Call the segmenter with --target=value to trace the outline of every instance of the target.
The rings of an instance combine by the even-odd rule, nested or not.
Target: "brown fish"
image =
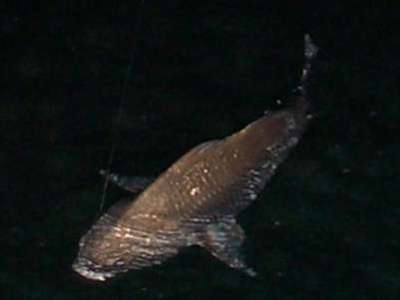
[[[106,212],[80,240],[78,256],[73,264],[73,269],[88,279],[104,281],[118,273],[162,263],[167,259],[177,254],[180,248],[196,245],[206,248],[213,255],[231,267],[241,270],[252,276],[256,274],[252,269],[247,267],[240,255],[240,247],[245,237],[243,230],[236,222],[235,216],[257,198],[257,196],[293,147],[297,144],[310,118],[306,90],[312,60],[316,55],[318,49],[312,42],[309,35],[305,35],[305,63],[300,83],[296,90],[294,103],[287,109],[268,113],[250,124],[240,131],[220,140],[208,141],[192,149],[163,173],[134,199],[117,203]],[[110,179],[127,190],[135,191],[143,187],[147,180],[139,181],[111,174]]]

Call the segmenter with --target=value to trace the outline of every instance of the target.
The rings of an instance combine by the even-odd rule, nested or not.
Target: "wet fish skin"
[[[240,247],[245,237],[243,230],[236,222],[235,216],[254,200],[301,137],[310,118],[308,114],[307,84],[312,60],[316,56],[317,49],[307,34],[305,40],[305,56],[306,60],[300,84],[297,89],[294,103],[286,109],[266,114],[236,133],[221,140],[210,141],[197,146],[182,157],[163,173],[134,199],[123,200],[110,208],[82,238],[79,244],[79,253],[73,265],[73,269],[88,279],[103,281],[120,273],[161,263],[178,253],[180,248],[196,245],[206,248],[216,257],[230,266],[243,271],[252,276],[256,273],[246,265],[240,254]],[[124,188],[129,190],[128,181],[124,181]]]

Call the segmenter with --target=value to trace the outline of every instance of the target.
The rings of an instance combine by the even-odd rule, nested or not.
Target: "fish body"
[[[243,230],[236,222],[235,216],[254,201],[290,151],[298,142],[309,120],[306,87],[311,60],[318,50],[306,34],[305,53],[306,61],[301,81],[293,105],[283,110],[267,113],[241,130],[223,139],[205,142],[196,147],[183,156],[164,172],[135,198],[118,202],[105,213],[80,240],[78,256],[73,265],[73,269],[85,277],[94,280],[104,280],[116,274],[161,263],[178,253],[181,248],[196,245],[206,248],[216,257],[231,267],[242,270],[249,275],[255,275],[254,271],[245,264],[240,254],[240,247],[245,237]]]

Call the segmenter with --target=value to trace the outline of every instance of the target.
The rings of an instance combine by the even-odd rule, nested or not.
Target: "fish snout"
[[[96,265],[92,262],[85,258],[79,257],[77,258],[76,258],[72,265],[72,269],[83,277],[84,277],[90,280],[104,281],[108,278],[110,278],[114,276],[113,272],[108,272],[97,270]]]

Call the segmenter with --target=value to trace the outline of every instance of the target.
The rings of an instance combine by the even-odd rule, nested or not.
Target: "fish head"
[[[129,262],[132,257],[132,245],[126,241],[126,239],[117,226],[105,227],[99,222],[92,227],[81,239],[79,243],[79,249],[78,254],[72,265],[72,269],[84,277],[91,280],[104,281],[109,278],[114,277],[116,274],[126,272],[129,268]]]
[[[161,264],[161,262],[177,253],[178,244],[178,239],[170,236],[175,231],[160,219],[152,217],[146,214],[141,214],[129,213],[129,207],[130,203],[122,202],[117,202],[98,220],[80,240],[78,254],[72,266],[73,270],[88,279],[92,280],[103,281],[116,275],[127,271],[133,269],[137,270],[148,266]]]
[[[114,277],[116,274],[125,272],[132,268],[130,264],[135,252],[135,245],[136,241],[131,228],[135,225],[128,226],[121,220],[123,215],[127,209],[129,202],[121,201],[113,205],[89,230],[79,241],[79,249],[78,254],[72,265],[72,269],[84,277],[91,280],[104,281],[109,278]]]
[[[104,281],[108,278],[114,277],[115,276],[115,272],[108,270],[110,269],[105,269],[103,266],[99,265],[87,258],[78,256],[75,260],[72,266],[73,270],[75,271],[82,276],[90,280]]]

